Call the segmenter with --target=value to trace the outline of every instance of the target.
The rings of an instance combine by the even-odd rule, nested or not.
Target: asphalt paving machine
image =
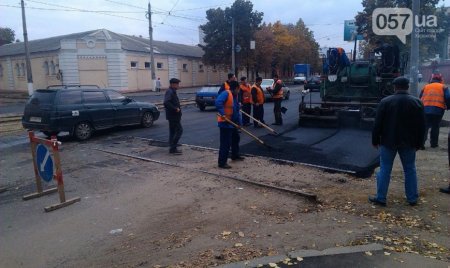
[[[387,44],[381,44],[373,51],[369,60],[361,60],[350,62],[345,52],[342,48],[332,48],[328,49],[326,56],[323,60],[323,74],[321,75],[320,102],[313,102],[310,94],[310,98],[305,98],[307,92],[303,92],[301,101],[299,107],[299,125],[306,126],[338,127],[343,126],[360,127],[362,128],[371,127],[376,113],[376,107],[381,99],[394,93],[392,82],[395,78],[402,75],[407,62],[407,57],[405,54],[401,59],[398,47]]]

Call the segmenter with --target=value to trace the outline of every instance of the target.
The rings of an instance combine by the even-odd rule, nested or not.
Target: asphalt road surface
[[[265,128],[255,129],[252,126],[245,128],[263,140],[273,148],[263,146],[247,135],[241,132],[241,152],[245,154],[251,154],[287,160],[325,167],[332,169],[348,171],[358,176],[365,177],[369,176],[378,164],[378,151],[371,147],[370,132],[357,129],[347,129],[298,127],[298,106],[300,102],[302,86],[291,86],[291,96],[289,100],[284,100],[282,105],[288,109],[283,116],[284,126],[274,126],[270,125],[274,121],[273,110],[273,103],[269,102],[264,105],[265,112],[264,117],[266,122],[281,135],[277,136],[270,135]],[[184,130],[180,143],[216,148],[219,148],[219,132],[216,121],[216,110],[212,107],[208,107],[205,111],[201,111],[194,105],[183,106],[182,123]],[[168,140],[168,124],[163,110],[160,117],[151,128],[127,127],[101,131],[95,135],[93,139],[102,139],[109,135],[122,136],[131,136],[164,141]],[[154,103],[163,101],[163,93],[134,93],[131,97],[138,101],[145,101]],[[318,91],[304,97],[306,101],[318,102],[320,98]],[[194,99],[194,89],[187,92],[179,92],[180,98],[185,99]],[[9,141],[12,145],[27,141],[27,137],[21,137],[20,141]],[[76,142],[63,134],[60,139],[67,142]],[[14,110],[20,109],[20,104],[13,104]],[[6,146],[2,142],[2,147]]]

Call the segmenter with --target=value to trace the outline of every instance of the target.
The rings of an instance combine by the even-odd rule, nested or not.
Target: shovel
[[[265,128],[271,132],[275,135],[279,135],[280,134],[276,132],[276,131],[265,124],[258,120],[253,117],[245,112],[241,110],[240,111],[241,113],[249,117],[258,123]]]
[[[265,146],[270,149],[277,149],[269,145],[259,138],[247,130],[243,128],[229,119],[224,116],[223,116],[218,113],[217,112],[217,116],[219,116],[223,118],[226,121],[232,125],[237,129],[239,129],[241,130],[248,135],[257,141],[261,144]]]

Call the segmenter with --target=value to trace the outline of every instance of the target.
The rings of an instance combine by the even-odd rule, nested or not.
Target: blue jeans
[[[399,154],[401,161],[404,173],[405,181],[405,192],[408,202],[412,203],[417,202],[418,198],[418,190],[416,169],[415,165],[416,151],[414,148],[404,148],[392,149],[385,146],[380,146],[380,170],[377,176],[377,194],[376,199],[382,202],[386,202],[386,198],[389,186],[392,168],[395,157],[397,153]]]
[[[229,152],[231,146],[231,154],[232,158],[239,156],[239,145],[240,137],[238,132],[236,128],[233,128],[219,127],[220,131],[220,143],[218,163],[221,166],[226,164],[227,162]]]

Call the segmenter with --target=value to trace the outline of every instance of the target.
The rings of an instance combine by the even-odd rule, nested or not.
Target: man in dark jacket
[[[169,153],[174,154],[182,154],[182,152],[177,149],[177,145],[180,138],[183,132],[183,129],[181,123],[181,118],[182,114],[179,99],[177,93],[178,88],[181,81],[175,78],[169,80],[170,86],[168,90],[167,90],[165,94],[164,103],[166,118],[169,122],[169,142],[170,148]]]
[[[395,157],[398,152],[402,163],[405,176],[405,191],[407,200],[410,205],[417,205],[418,195],[417,177],[415,163],[416,151],[423,146],[425,133],[425,121],[424,108],[422,102],[417,98],[408,94],[409,80],[403,77],[398,77],[393,82],[395,89],[395,94],[383,99],[379,104],[375,121],[372,133],[372,142],[373,146],[380,149],[380,170],[377,176],[377,194],[373,197],[369,197],[369,201],[378,205],[385,206],[392,168]]]

